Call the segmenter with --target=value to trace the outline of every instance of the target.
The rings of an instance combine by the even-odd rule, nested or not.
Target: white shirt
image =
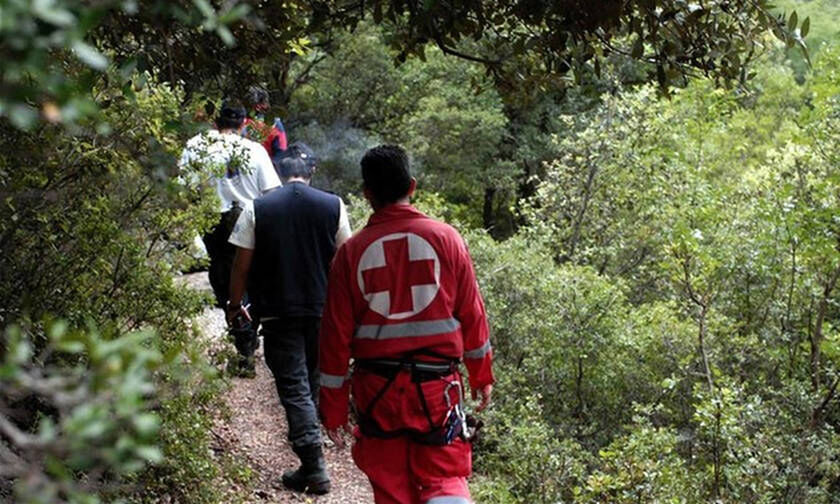
[[[205,180],[214,181],[220,201],[220,212],[229,211],[235,202],[241,207],[248,208],[253,200],[272,189],[281,185],[280,180],[266,151],[262,145],[242,137],[237,132],[225,133],[214,130],[209,130],[189,139],[179,162],[179,167],[192,182],[199,182]]]
[[[255,217],[253,206],[249,206],[244,209],[238,218],[228,241],[232,244],[239,247],[252,250],[255,248]],[[344,203],[339,196],[340,210],[338,228],[335,236],[336,248],[337,248],[352,235],[346,208]]]

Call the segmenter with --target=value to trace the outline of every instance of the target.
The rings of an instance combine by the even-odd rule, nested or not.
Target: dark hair
[[[313,168],[317,162],[317,158],[313,150],[306,144],[297,140],[289,146],[283,156],[292,158],[301,159],[309,168]]]
[[[281,159],[278,165],[278,173],[281,178],[287,178],[296,177],[311,178],[312,174],[312,168],[304,162],[301,158],[295,157],[288,157]]]
[[[239,101],[227,101],[224,102],[216,119],[216,126],[220,129],[237,129],[241,127],[247,114],[245,109]]]
[[[267,91],[263,88],[257,85],[253,85],[248,88],[246,95],[246,99],[248,107],[254,108],[259,105],[263,105],[267,108],[269,104],[269,96]]]
[[[360,162],[364,186],[371,192],[373,197],[381,204],[393,203],[407,195],[411,184],[411,175],[408,157],[406,153],[401,147],[394,145],[380,145],[367,151]]]

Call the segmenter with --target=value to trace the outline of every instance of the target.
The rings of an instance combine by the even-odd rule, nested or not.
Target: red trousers
[[[372,485],[376,504],[472,504],[465,475],[456,476],[451,474],[450,466],[463,465],[464,451],[469,459],[470,446],[459,439],[448,446],[431,446],[418,444],[405,437],[390,439],[381,439],[359,436],[353,447],[353,458],[357,465],[368,477]]]
[[[357,465],[367,476],[372,484],[376,504],[472,504],[466,478],[471,473],[471,445],[459,438],[449,445],[434,446],[417,443],[405,435],[387,440],[363,435],[356,429],[356,441],[351,452]],[[404,372],[399,374],[372,409],[372,416],[384,430],[393,430],[406,427],[422,431],[428,429],[429,418],[423,409],[416,384],[411,381],[410,373]],[[448,410],[443,392],[450,379],[461,380],[456,373],[445,380],[435,380],[422,383],[421,387],[432,421],[436,424],[442,424]],[[355,372],[352,383],[354,401],[359,411],[364,411],[372,398],[380,391],[386,380],[372,373]]]

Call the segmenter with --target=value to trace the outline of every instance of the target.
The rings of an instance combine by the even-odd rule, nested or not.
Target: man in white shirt
[[[260,144],[242,137],[239,132],[246,117],[246,109],[237,103],[225,103],[216,121],[217,129],[204,132],[188,140],[178,166],[190,175],[193,183],[210,183],[215,185],[219,201],[220,222],[202,238],[210,259],[209,278],[218,306],[224,308],[227,302],[231,268],[236,248],[227,241],[241,211],[251,208],[254,199],[281,185],[268,154]],[[257,346],[256,322],[231,330],[241,357],[238,364],[238,375],[249,377],[254,375],[254,352]]]
[[[202,132],[189,140],[182,154],[179,164],[181,168],[193,168],[192,173],[199,172],[206,176],[208,180],[215,184],[220,202],[220,212],[229,211],[236,203],[242,209],[258,197],[281,184],[278,176],[265,149],[259,144],[241,136],[239,131],[245,119],[245,107],[225,104],[215,122],[218,129]]]

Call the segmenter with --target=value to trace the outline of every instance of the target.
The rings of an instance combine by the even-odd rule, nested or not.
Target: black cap
[[[294,157],[299,158],[304,161],[309,168],[314,167],[317,162],[317,158],[313,150],[305,143],[298,141],[289,145],[284,157]]]
[[[246,109],[239,102],[225,102],[222,106],[219,115],[220,118],[232,121],[243,121],[247,115]]]

